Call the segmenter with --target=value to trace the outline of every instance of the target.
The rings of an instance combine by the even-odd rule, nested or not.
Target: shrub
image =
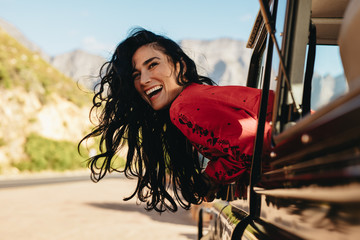
[[[7,69],[5,69],[1,64],[0,66],[0,86],[2,86],[6,88],[7,89],[11,89],[12,85],[11,78],[9,76]]]
[[[25,147],[25,151],[29,158],[27,161],[24,161],[13,164],[21,171],[27,170],[32,171],[52,170],[59,171],[70,170],[82,168],[86,166],[85,162],[86,158],[79,155],[77,149],[77,144],[67,141],[58,141],[50,139],[40,136],[36,134],[32,134],[27,137]]]

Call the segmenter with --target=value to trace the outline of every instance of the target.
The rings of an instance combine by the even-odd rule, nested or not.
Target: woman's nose
[[[145,72],[141,74],[140,84],[141,83],[143,85],[145,85],[151,82],[151,78],[149,73]]]

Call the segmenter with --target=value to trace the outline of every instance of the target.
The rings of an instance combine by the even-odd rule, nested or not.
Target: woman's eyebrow
[[[141,65],[145,66],[146,65],[155,59],[159,59],[160,61],[160,58],[158,57],[153,57],[151,58],[147,59],[149,60],[143,61],[145,62]]]
[[[159,57],[152,57],[143,62],[142,66],[145,66],[155,59],[161,60],[160,59]],[[133,72],[138,71],[135,65],[133,71]]]

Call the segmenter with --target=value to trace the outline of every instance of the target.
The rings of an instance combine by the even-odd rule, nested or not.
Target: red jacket
[[[205,170],[206,174],[219,183],[224,184],[230,183],[238,180],[250,171],[252,157],[256,133],[259,108],[261,96],[261,90],[259,89],[237,86],[213,86],[197,84],[191,84],[184,89],[179,96],[175,99],[170,108],[170,115],[172,123],[187,137],[200,153],[210,160]],[[265,127],[264,142],[264,148],[265,150],[270,148],[271,129],[270,124],[274,95],[271,91],[269,98],[267,123]]]

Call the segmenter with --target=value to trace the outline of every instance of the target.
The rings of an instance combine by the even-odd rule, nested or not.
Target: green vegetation
[[[10,78],[7,71],[3,65],[0,65],[0,84],[4,86],[4,87],[8,89],[9,88],[11,87],[11,83]]]
[[[0,147],[1,147],[6,145],[6,141],[2,138],[0,136]]]
[[[24,88],[27,92],[35,92],[44,104],[51,99],[51,95],[55,93],[79,106],[85,106],[91,102],[91,97],[77,86],[77,84],[71,79],[65,76],[45,61],[36,53],[31,52],[0,28],[0,88],[11,89],[18,87]]]
[[[27,137],[25,145],[25,152],[28,156],[28,159],[11,164],[21,171],[26,171],[37,172],[47,170],[60,171],[81,169],[87,167],[87,162],[88,156],[84,154],[89,152],[84,146],[79,147],[81,154],[78,153],[77,144],[69,141],[58,141],[46,138],[34,133]],[[112,167],[119,170],[124,169],[126,160],[116,155],[112,161]],[[99,168],[103,163],[103,159],[99,159],[96,164]],[[98,145],[98,141],[90,148]]]
[[[50,139],[45,138],[36,134],[31,134],[27,139],[25,146],[25,151],[29,158],[27,161],[22,161],[18,163],[12,164],[21,171],[32,171],[53,170],[57,171],[72,170],[86,167],[86,158],[79,155],[77,149],[77,144],[67,141],[58,141]],[[83,149],[82,152],[86,152]]]

